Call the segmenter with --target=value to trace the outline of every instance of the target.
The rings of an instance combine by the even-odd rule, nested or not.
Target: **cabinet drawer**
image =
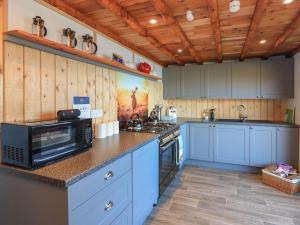
[[[101,169],[90,175],[84,178],[78,182],[70,186],[68,191],[69,195],[69,209],[73,209],[77,207],[81,204],[86,201],[90,198],[95,194],[104,188],[108,185],[115,181],[128,171],[131,167],[131,154],[127,154],[127,155],[115,161]]]
[[[123,176],[114,182],[107,186],[101,191],[97,193],[91,198],[87,201],[71,212],[70,219],[70,225],[80,225],[84,224],[93,225],[104,225],[111,224],[121,213],[132,201],[132,171],[130,170]],[[81,191],[84,192],[84,189]]]

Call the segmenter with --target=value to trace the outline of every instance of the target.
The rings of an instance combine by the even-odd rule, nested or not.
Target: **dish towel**
[[[183,139],[181,134],[179,137],[178,135],[179,149],[179,163],[182,164],[183,160]]]

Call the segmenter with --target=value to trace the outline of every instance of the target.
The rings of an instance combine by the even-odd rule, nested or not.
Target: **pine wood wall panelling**
[[[49,53],[43,52],[41,52],[41,92],[42,96],[41,111],[41,119],[46,120],[55,118],[56,114],[55,99],[56,101],[55,94],[55,79],[56,81],[55,74],[55,55]]]
[[[3,78],[4,70],[4,47],[3,36],[3,32],[6,31],[7,25],[7,1],[5,0],[0,0],[0,122],[2,122],[4,117],[4,110],[3,112],[4,106],[3,108],[4,102],[4,96],[3,98],[4,90],[4,82]]]
[[[33,121],[41,119],[41,52],[38,50],[25,47],[24,50],[24,119],[27,121]]]
[[[95,86],[96,90],[96,108],[98,109],[102,109],[103,111],[103,72],[102,74],[103,70],[101,67],[96,67],[96,84],[95,82],[96,88]],[[102,116],[101,118],[96,119],[96,123],[101,123],[103,120]]]
[[[109,70],[109,121],[115,121],[117,119],[116,104],[116,71],[112,70]]]
[[[286,108],[288,107],[288,100],[272,100],[240,99],[227,99],[211,100],[213,99],[205,100],[167,100],[164,104],[164,109],[167,109],[168,107],[173,105],[177,108],[178,116],[181,117],[202,118],[204,111],[212,108],[216,108],[216,118],[222,118],[239,119],[239,107],[241,104],[245,106],[247,115],[249,120],[263,120],[280,121],[284,121]]]
[[[105,122],[109,121],[109,102],[110,104],[109,97],[109,70],[105,68],[103,68],[103,122]]]
[[[67,68],[68,86],[68,108],[71,109],[73,104],[73,96],[79,95],[78,94],[78,65],[77,61],[69,59],[67,61]]]
[[[65,109],[68,104],[68,81],[67,62],[67,58],[59,56],[55,56],[55,85],[56,83],[55,92],[55,110],[56,112],[60,110]]]
[[[77,88],[77,95],[80,96],[87,96],[88,90],[87,72],[87,64],[82,62],[78,62],[77,65],[78,69],[77,80],[78,81]]]
[[[24,84],[23,69],[24,56],[23,52],[24,48],[21,46],[12,43],[6,42],[5,45],[4,70],[5,77],[4,78],[4,121],[24,121],[24,97],[23,88]]]
[[[96,109],[96,66],[89,64],[87,66],[87,94],[90,98],[91,107],[92,109]]]

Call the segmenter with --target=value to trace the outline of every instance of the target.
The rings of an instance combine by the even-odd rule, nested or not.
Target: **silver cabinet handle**
[[[108,211],[112,209],[114,205],[112,201],[109,201],[105,206],[104,211]]]
[[[110,180],[114,175],[112,171],[110,171],[106,173],[104,179],[106,180]]]
[[[261,98],[264,98],[264,96],[261,96]]]
[[[260,98],[258,95],[257,98]]]
[[[213,125],[213,127],[216,127],[216,125]]]
[[[249,129],[253,129],[251,126]]]

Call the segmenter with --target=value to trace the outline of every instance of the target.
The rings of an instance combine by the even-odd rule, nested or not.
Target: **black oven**
[[[75,120],[61,121],[54,120],[52,121],[45,121],[30,123],[2,123],[2,158],[4,163],[26,168],[35,168],[52,162],[65,156],[73,154],[83,150],[91,146],[92,144],[92,119],[73,119]]]
[[[179,148],[178,137],[180,134],[180,130],[178,129],[176,130],[171,132],[167,134],[160,138],[160,152],[159,163],[160,167],[159,169],[160,185],[159,190],[160,188],[160,195],[162,194],[171,181],[175,176],[179,169]]]

